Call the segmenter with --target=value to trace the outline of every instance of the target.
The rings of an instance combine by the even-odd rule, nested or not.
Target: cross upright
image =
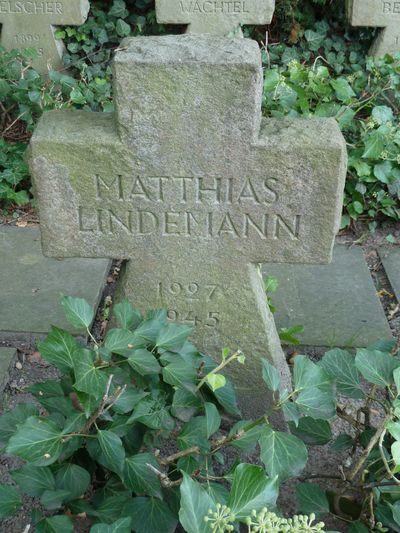
[[[234,33],[236,37],[243,36],[241,26],[246,24],[265,25],[270,23],[274,12],[275,0],[156,0],[156,10],[157,22],[165,24],[179,24],[188,25],[187,32],[192,33],[206,33],[224,36]]]
[[[266,403],[265,387],[261,387],[260,357],[268,357],[280,371],[285,383],[289,381],[289,372],[272,316],[266,304],[263,284],[258,268],[260,262],[329,263],[340,218],[346,167],[346,145],[334,119],[261,119],[262,75],[261,55],[257,43],[251,40],[187,34],[177,36],[141,37],[124,40],[114,62],[115,115],[71,110],[52,111],[44,114],[32,138],[30,149],[30,162],[40,213],[43,251],[50,257],[108,257],[128,260],[121,274],[116,299],[128,298],[140,310],[167,308],[170,318],[195,326],[193,340],[201,351],[219,357],[222,348],[240,349],[248,356],[246,364],[234,375],[246,413],[252,414]]]
[[[387,54],[385,53],[393,54],[400,51],[400,0],[348,0],[347,8],[348,10],[348,17],[352,26],[366,26],[383,28],[376,39],[371,48],[370,54],[378,57]]]
[[[14,49],[34,48],[38,49],[39,57],[34,60],[33,67],[43,74],[48,73],[48,68],[57,69],[62,66],[62,56],[64,48],[62,41],[54,38],[54,25],[79,25],[85,23],[90,7],[88,0],[58,0],[54,1],[28,0],[0,0],[0,23],[2,24],[1,45],[8,50]]]

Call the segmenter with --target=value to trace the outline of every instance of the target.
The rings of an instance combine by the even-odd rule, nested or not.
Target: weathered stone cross
[[[226,36],[233,32],[237,37],[242,35],[241,24],[249,24],[264,25],[270,23],[274,12],[275,0],[156,0],[156,15],[159,23],[168,24],[188,24],[188,33],[205,33]]]
[[[240,349],[249,357],[236,376],[243,401],[251,415],[266,402],[265,388],[261,386],[260,357],[269,357],[287,380],[288,370],[271,313],[266,306],[263,285],[256,265],[261,262],[329,263],[341,212],[346,165],[346,146],[334,119],[261,119],[262,73],[260,52],[256,42],[245,39],[235,40],[212,36],[181,35],[127,39],[116,56],[114,65],[115,115],[65,110],[44,113],[31,141],[30,162],[39,206],[44,254],[54,257],[106,257],[128,259],[121,278],[118,297],[127,297],[139,309],[168,308],[170,318],[195,326],[194,341],[202,351],[219,357],[222,348]]]
[[[29,0],[0,0],[0,21],[3,25],[1,36],[1,45],[7,49],[37,48],[40,56],[33,62],[33,66],[41,73],[47,73],[49,65],[53,70],[62,67],[62,55],[64,47],[62,41],[54,39],[54,25],[79,25],[85,23],[89,10],[89,0],[63,0],[51,1]]]
[[[377,56],[381,56],[387,53],[392,54],[400,51],[400,0],[348,0],[348,17],[352,26],[372,26],[385,28],[379,34],[370,51],[371,55]]]

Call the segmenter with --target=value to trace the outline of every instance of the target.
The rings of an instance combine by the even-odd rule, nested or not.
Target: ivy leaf
[[[208,374],[207,377],[207,382],[213,392],[217,392],[216,391],[225,387],[226,383],[226,379],[224,375],[220,374]]]
[[[187,326],[180,324],[171,323],[164,325],[160,331],[156,340],[156,347],[166,349],[180,348],[187,340],[192,331],[192,327]]]
[[[11,438],[6,449],[7,453],[18,456],[36,466],[47,466],[53,464],[60,456],[62,449],[62,445],[63,433],[55,424],[46,418],[34,417],[30,417],[19,427],[17,431]]]
[[[118,19],[116,25],[116,31],[118,36],[121,37],[125,37],[131,34],[131,29],[130,25],[126,23],[123,19]]]
[[[94,319],[94,310],[84,299],[65,296],[62,299],[62,304],[67,319],[75,328],[80,329],[82,328],[87,329],[90,327]]]
[[[298,426],[292,423],[289,424],[291,433],[301,439],[305,444],[312,445],[323,445],[328,443],[332,438],[332,433],[330,425],[328,421],[320,419],[315,419],[311,417],[304,417],[299,420]]]
[[[191,479],[189,475],[183,472],[183,482],[180,487],[181,503],[179,514],[180,523],[185,530],[190,533],[209,533],[210,529],[208,524],[204,519],[208,514],[209,510],[215,510],[216,503],[200,483]]]
[[[345,434],[341,434],[333,441],[329,449],[333,452],[340,452],[347,449],[351,448],[353,445],[353,438],[349,435]]]
[[[372,111],[372,117],[380,124],[382,124],[393,121],[393,111],[390,107],[386,106],[375,106]]]
[[[216,407],[213,403],[207,402],[204,404],[205,410],[206,426],[206,430],[207,438],[210,438],[213,434],[217,432],[220,426],[221,422],[221,417]]]
[[[57,471],[55,475],[56,488],[59,490],[63,490],[68,491],[70,495],[68,500],[78,498],[86,492],[91,482],[91,477],[88,471],[77,465],[69,463],[61,466]]]
[[[129,354],[128,361],[129,365],[138,373],[143,376],[150,374],[156,374],[160,373],[161,369],[160,365],[155,357],[152,353],[145,349],[139,349],[135,350]]]
[[[50,491],[55,490],[55,479],[51,470],[49,467],[36,467],[28,464],[19,469],[11,471],[10,475],[14,481],[18,484],[21,490],[29,496],[34,497],[40,497],[44,491],[48,490]]]
[[[344,78],[337,78],[330,81],[332,86],[336,93],[337,98],[342,101],[346,102],[350,100],[355,96],[356,96],[353,90],[348,81]]]
[[[103,466],[118,474],[122,472],[124,466],[125,454],[125,450],[120,437],[111,431],[101,431],[99,430],[97,434],[98,442],[102,452],[102,458],[101,456]]]
[[[182,421],[185,422],[189,421],[202,407],[202,403],[198,396],[185,389],[177,389],[174,394],[171,412],[173,415]]]
[[[295,358],[294,373],[294,379],[295,389],[298,394],[295,403],[300,410],[306,415],[315,418],[321,418],[328,419],[334,416],[336,412],[336,407],[332,380],[320,365],[317,365],[305,356],[300,355]]]
[[[150,464],[159,470],[159,465],[152,453],[141,453],[128,458],[126,457],[123,475],[124,484],[138,495],[147,495],[162,499],[162,496],[160,482],[157,475],[146,465]]]
[[[188,363],[182,359],[178,359],[178,360],[166,366],[162,371],[163,377],[165,382],[173,386],[178,387],[185,388],[192,392],[196,391],[197,372],[194,366]]]
[[[53,326],[50,331],[46,339],[42,342],[38,342],[38,349],[44,359],[51,364],[57,367],[62,372],[67,372],[74,367],[74,355],[78,347],[77,343],[71,334],[63,330]]]
[[[135,533],[174,533],[177,525],[177,519],[165,502],[156,498],[136,497],[126,507],[129,511],[129,515],[132,520],[132,527]]]
[[[177,443],[179,450],[184,450],[195,446],[199,447],[201,451],[205,453],[209,450],[210,446],[207,436],[207,422],[205,417],[194,417],[186,424],[183,427],[177,438]]]
[[[6,444],[14,433],[16,432],[17,428],[20,424],[24,423],[26,419],[32,416],[36,416],[38,413],[38,409],[35,405],[31,404],[21,404],[23,403],[17,405],[14,409],[5,413],[5,414],[0,417],[0,442]]]
[[[95,513],[96,519],[101,522],[110,523],[110,524],[116,521],[121,517],[130,517],[129,509],[132,504],[133,500],[129,492],[116,492],[117,495],[108,496],[100,502],[102,503],[96,507]]]
[[[260,457],[266,468],[267,473],[272,477],[278,476],[282,481],[295,476],[301,473],[307,463],[308,455],[306,446],[301,440],[294,436],[286,433],[274,431],[271,427],[266,427],[264,433],[259,442],[261,449]]]
[[[114,306],[113,312],[118,324],[121,328],[130,330],[136,328],[143,320],[142,316],[139,311],[135,310],[127,299],[120,303]]]
[[[390,386],[393,382],[393,371],[400,366],[400,362],[388,353],[376,350],[358,349],[355,360],[356,366],[367,381],[376,385],[384,387]]]
[[[380,156],[385,146],[385,142],[382,134],[377,131],[373,131],[367,138],[365,142],[365,147],[364,152],[362,155],[363,158],[375,159],[379,159]]]
[[[235,415],[239,415],[240,411],[237,402],[235,390],[233,383],[227,379],[224,386],[212,391],[219,404],[230,414]],[[208,383],[208,386],[212,389]]]
[[[73,523],[69,517],[65,515],[58,515],[49,518],[45,518],[36,524],[36,533],[74,533]]]
[[[314,513],[318,516],[324,514],[329,513],[330,509],[328,500],[325,492],[322,488],[315,484],[309,483],[299,483],[296,488],[297,497],[299,505],[299,511],[304,514],[310,515],[308,514]]]
[[[12,516],[19,510],[22,505],[22,501],[16,488],[12,486],[8,485],[0,485],[0,519],[6,518]]]
[[[379,163],[374,166],[374,174],[377,179],[383,183],[388,184],[392,181],[391,180],[393,173],[393,167],[391,161],[386,161]]]
[[[354,357],[345,350],[335,349],[326,353],[321,362],[321,366],[330,377],[336,381],[337,388],[338,392],[348,397],[355,399],[363,399],[365,395],[362,389]]]
[[[241,420],[234,425],[231,429],[229,436],[238,435],[242,436],[237,437],[232,441],[230,445],[240,450],[245,450],[247,453],[256,445],[264,430],[264,429],[261,425],[257,425],[251,429],[245,432],[241,435],[241,431],[253,421],[250,421]]]
[[[125,414],[131,412],[139,402],[150,393],[145,392],[130,385],[128,385],[126,389],[120,397],[113,406],[113,411],[120,414]]]
[[[265,359],[262,359],[262,375],[263,379],[267,386],[269,390],[275,392],[279,389],[281,382],[279,374],[277,370],[270,362]]]
[[[56,510],[61,508],[63,504],[70,496],[70,492],[66,490],[47,490],[42,493],[41,500],[40,499],[42,506],[48,510]]]
[[[74,369],[76,380],[74,387],[77,390],[88,394],[96,398],[100,398],[105,392],[108,379],[106,374],[102,370],[95,366],[92,353],[90,350],[81,348],[74,364]]]
[[[131,533],[131,523],[132,521],[130,517],[122,518],[112,524],[97,524],[90,529],[90,533]]]
[[[255,465],[247,464],[239,464],[235,470],[232,485],[228,502],[228,506],[231,510],[238,520],[243,520],[250,515],[253,510],[259,511],[264,507],[274,507],[278,496],[278,478],[270,479],[265,475],[263,468]]]
[[[126,329],[112,329],[107,332],[104,344],[105,348],[111,352],[116,354],[123,355],[132,348],[135,338],[134,333]]]

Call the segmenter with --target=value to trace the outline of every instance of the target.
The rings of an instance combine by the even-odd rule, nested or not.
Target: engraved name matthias
[[[163,236],[209,237],[216,238],[220,237],[274,239],[287,238],[298,241],[302,233],[303,218],[301,213],[280,212],[278,205],[283,189],[278,180],[272,177],[261,179],[245,178],[239,181],[229,178],[173,177],[136,177],[131,179],[121,176],[108,179],[102,176],[94,176],[93,189],[97,205],[80,205],[77,214],[80,231],[86,233],[117,234],[121,233],[136,236],[158,235]]]

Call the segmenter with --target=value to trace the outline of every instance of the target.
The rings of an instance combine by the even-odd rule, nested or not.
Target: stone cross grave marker
[[[348,17],[352,26],[366,26],[383,28],[371,48],[370,53],[375,56],[381,56],[387,53],[393,54],[400,51],[400,0],[348,0]]]
[[[261,386],[260,357],[267,357],[278,367],[285,382],[289,374],[272,315],[266,305],[263,284],[257,268],[260,262],[319,263],[330,262],[334,238],[339,225],[346,168],[346,146],[334,119],[261,119],[262,79],[261,56],[257,43],[251,40],[187,35],[125,39],[114,63],[115,115],[66,110],[45,113],[37,127],[30,145],[30,161],[40,212],[43,251],[51,257],[104,257],[128,259],[120,280],[117,300],[126,297],[140,310],[167,308],[170,318],[195,326],[193,340],[201,351],[220,357],[221,348],[241,349],[247,356],[246,365],[232,368],[244,404],[250,414],[266,400],[265,387]]]
[[[264,25],[270,23],[274,12],[275,0],[156,0],[156,10],[157,22],[165,24],[188,24],[188,33],[206,33],[226,36],[233,32],[238,36],[242,36],[241,25],[246,24]]]
[[[7,49],[37,48],[39,56],[33,63],[34,68],[45,75],[48,71],[48,66],[54,69],[62,68],[62,56],[64,48],[62,41],[54,38],[54,25],[79,25],[85,22],[90,8],[88,0],[63,0],[51,1],[29,0],[0,0],[0,23],[2,24],[1,45]]]

